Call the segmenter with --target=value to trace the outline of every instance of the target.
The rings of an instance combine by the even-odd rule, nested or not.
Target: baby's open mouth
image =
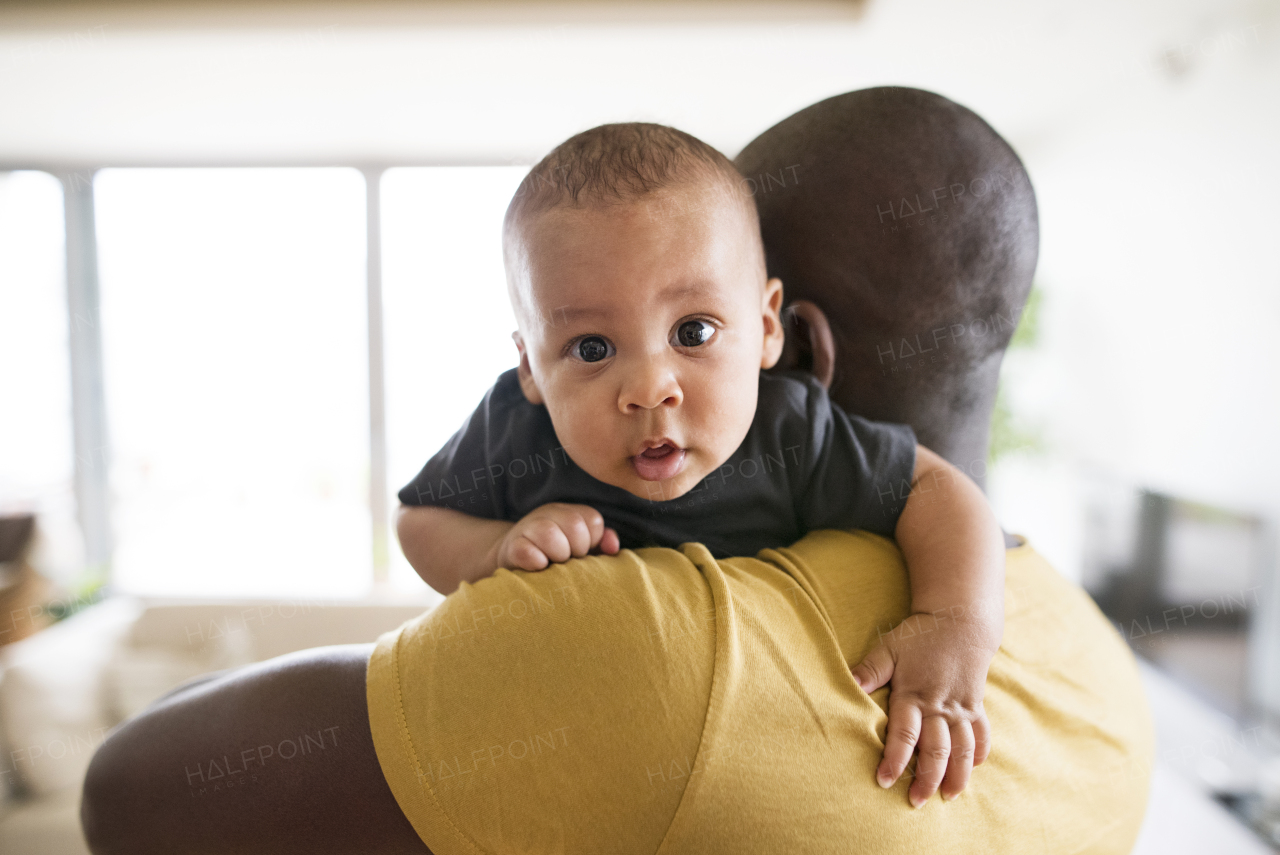
[[[686,455],[683,449],[678,448],[668,441],[659,446],[645,449],[631,459],[638,475],[643,479],[649,481],[662,481],[675,476],[683,467]]]

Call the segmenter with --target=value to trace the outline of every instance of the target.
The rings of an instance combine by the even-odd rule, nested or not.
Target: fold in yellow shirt
[[[616,557],[588,557],[533,574],[503,570],[448,597],[438,608],[381,637],[368,669],[367,694],[372,731],[382,770],[401,808],[433,853],[896,853],[1127,853],[1137,836],[1146,802],[1154,736],[1133,655],[1086,594],[1060,576],[1027,545],[1007,552],[1005,638],[990,668],[985,701],[993,732],[993,750],[957,801],[934,798],[918,811],[908,804],[909,773],[886,791],[874,781],[886,729],[888,688],[864,694],[848,671],[909,611],[909,590],[902,558],[893,542],[867,533],[814,532],[791,548],[717,561],[701,546],[625,551]]]

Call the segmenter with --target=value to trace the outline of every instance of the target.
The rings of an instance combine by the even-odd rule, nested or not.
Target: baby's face
[[[759,371],[776,363],[784,340],[779,317],[781,282],[765,279],[752,224],[738,203],[716,188],[676,186],[629,203],[599,208],[556,208],[535,217],[522,231],[521,250],[508,255],[509,276],[518,295],[520,370],[523,391],[532,402],[545,404],[567,455],[594,478],[650,500],[670,500],[685,493],[729,458],[742,442],[756,413]]]

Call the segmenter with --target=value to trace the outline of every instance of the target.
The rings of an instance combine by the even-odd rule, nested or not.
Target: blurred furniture
[[[1260,667],[1262,651],[1268,646],[1266,623],[1277,618],[1267,611],[1266,593],[1268,580],[1267,529],[1259,518],[1155,492],[1115,486],[1096,492],[1087,509],[1083,584],[1136,652],[1165,669],[1237,720],[1259,719],[1275,704],[1269,675]]]
[[[1162,747],[1152,781],[1159,805],[1194,815],[1192,792],[1213,798],[1215,812],[1230,812],[1275,846],[1280,846],[1280,724],[1277,676],[1268,665],[1280,651],[1280,621],[1267,525],[1258,517],[1119,483],[1097,481],[1086,504],[1084,585],[1142,661]],[[1247,851],[1223,844],[1206,848],[1221,851]]]
[[[35,539],[35,516],[27,514],[15,516],[0,516],[0,646],[13,643],[31,635],[52,621],[42,606],[53,594],[52,586],[36,572],[28,559]]]
[[[308,648],[336,644],[369,642],[425,610],[422,604],[339,604],[310,601],[185,602],[115,598],[91,607],[24,640],[0,648],[0,852],[11,855],[84,853],[78,822],[80,786],[90,758],[110,728],[177,685],[197,675]]]
[[[1147,815],[1133,855],[1180,855],[1184,853],[1231,853],[1235,855],[1267,855],[1280,850],[1280,840],[1270,847],[1219,796],[1251,787],[1260,770],[1263,738],[1260,727],[1245,728],[1191,692],[1159,668],[1138,659],[1155,724],[1156,748]]]

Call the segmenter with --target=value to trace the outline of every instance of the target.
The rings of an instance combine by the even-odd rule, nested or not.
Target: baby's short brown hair
[[[524,228],[538,215],[556,208],[606,207],[647,199],[677,187],[691,192],[665,194],[649,209],[651,217],[724,205],[729,200],[738,207],[759,261],[760,284],[765,282],[764,250],[758,213],[752,193],[734,164],[718,150],[685,132],[664,125],[637,122],[602,125],[580,133],[560,144],[531,169],[515,192],[504,217],[503,238],[510,296],[518,317],[522,316],[524,303],[518,276],[513,274]]]
[[[668,126],[639,122],[607,124],[579,133],[559,145],[530,170],[515,193],[506,213],[504,232],[532,215],[560,206],[601,205],[632,201],[678,183],[699,179],[719,179],[749,201],[751,196],[740,191],[742,179],[732,162],[718,150],[687,133]]]

